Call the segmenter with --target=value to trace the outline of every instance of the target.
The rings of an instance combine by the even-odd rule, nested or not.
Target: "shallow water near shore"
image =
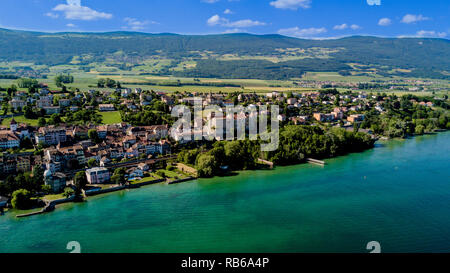
[[[365,247],[369,241],[379,241],[383,252],[450,252],[450,131],[411,139],[379,142],[373,150],[328,160],[326,166],[304,165],[277,168],[269,171],[245,171],[236,176],[197,180],[173,185],[158,184],[89,198],[86,203],[61,205],[52,213],[19,219],[9,212],[0,217],[0,252],[69,252],[66,248],[68,241],[79,241],[82,252],[368,252]]]

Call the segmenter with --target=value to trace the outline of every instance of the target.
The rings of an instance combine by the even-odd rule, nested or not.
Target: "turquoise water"
[[[67,252],[66,245],[69,241],[79,241],[83,252],[368,252],[365,248],[369,241],[379,241],[383,252],[450,252],[450,132],[434,135],[379,143],[374,150],[329,160],[326,167],[307,165],[278,168],[272,171],[244,172],[237,176],[194,181],[175,185],[160,184],[91,198],[83,204],[69,204],[59,207],[55,212],[28,218],[17,219],[11,212],[0,217],[0,252]]]

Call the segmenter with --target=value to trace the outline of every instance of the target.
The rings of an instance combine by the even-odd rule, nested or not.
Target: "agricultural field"
[[[397,80],[411,80],[415,78],[404,78],[396,76],[386,77],[377,74],[378,69],[387,69],[380,66],[363,65],[358,63],[347,63],[353,69],[347,77],[335,72],[307,72],[301,77],[284,80],[242,79],[200,78],[156,75],[164,71],[168,74],[172,72],[183,71],[195,68],[198,62],[187,57],[179,62],[174,62],[174,60],[156,56],[146,58],[142,60],[135,60],[119,53],[111,55],[103,62],[93,62],[84,65],[80,63],[91,60],[91,56],[75,56],[69,64],[49,66],[20,62],[0,62],[0,71],[13,72],[28,67],[36,71],[45,72],[41,75],[47,77],[37,77],[38,81],[47,84],[50,89],[58,89],[53,79],[59,74],[71,74],[74,78],[74,82],[66,85],[69,89],[78,89],[82,90],[93,89],[99,90],[97,83],[99,78],[110,78],[121,83],[122,87],[168,92],[196,92],[231,93],[236,92],[255,93],[262,93],[274,91],[287,92],[310,92],[318,89],[309,87],[305,88],[295,83],[300,82],[325,82],[348,83],[371,82],[381,82]],[[234,54],[226,54],[218,56],[212,52],[205,52],[197,53],[209,57],[214,56],[224,60],[241,60],[262,59],[275,63],[285,61],[291,58],[310,58],[307,56],[324,57],[336,53],[332,49],[320,48],[313,48],[306,50],[299,48],[290,48],[286,49],[279,49],[278,55],[268,56],[249,56]],[[450,88],[450,81],[442,80],[432,80],[438,84],[430,87],[440,90]],[[18,81],[11,79],[0,79],[0,87],[7,88]],[[407,69],[396,69],[397,72],[409,73]],[[27,90],[22,88],[18,90]]]

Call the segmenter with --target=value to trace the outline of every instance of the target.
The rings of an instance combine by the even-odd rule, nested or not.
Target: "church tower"
[[[10,123],[10,129],[13,133],[14,132],[17,130],[18,125],[16,121],[13,119],[15,118],[13,118]]]

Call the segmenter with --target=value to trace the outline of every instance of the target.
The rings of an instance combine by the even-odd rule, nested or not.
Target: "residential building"
[[[50,106],[48,107],[43,107],[43,110],[44,108],[46,112],[45,112],[47,115],[58,114],[62,111],[61,110],[60,106]]]
[[[353,123],[363,121],[365,116],[361,114],[354,114],[356,115],[352,115],[347,118],[348,121]]]
[[[333,114],[314,113],[313,117],[318,121],[325,122],[329,122],[334,120],[335,118]]]
[[[51,170],[46,170],[44,173],[44,179],[45,185],[49,185],[51,188],[53,193],[58,193],[63,192],[66,186],[66,181],[67,179],[65,174],[58,172],[53,173]]]
[[[67,99],[60,99],[59,102],[59,106],[62,107],[66,107],[70,106],[71,102],[71,100]]]
[[[11,107],[15,109],[16,110],[21,109],[26,105],[26,101],[19,99],[14,98],[14,99],[10,101],[10,103]]]
[[[16,168],[17,172],[26,172],[31,171],[31,157],[27,156],[19,156],[18,158],[17,156],[16,163],[17,161]]]
[[[88,169],[86,172],[87,180],[89,184],[101,184],[106,183],[110,181],[110,175],[109,170],[103,167],[95,167],[97,168]]]
[[[36,107],[38,108],[42,108],[49,107],[53,106],[53,97],[51,96],[41,96],[39,100],[36,101]]]
[[[99,111],[103,112],[114,111],[115,111],[115,108],[113,104],[100,104],[99,107]]]
[[[0,131],[0,149],[3,149],[16,148],[20,147],[20,140],[18,136],[14,133],[11,131]]]
[[[41,127],[37,133],[35,135],[35,139],[36,143],[42,143],[45,145],[55,145],[61,143],[63,143],[67,141],[67,136],[66,129],[62,127]]]

